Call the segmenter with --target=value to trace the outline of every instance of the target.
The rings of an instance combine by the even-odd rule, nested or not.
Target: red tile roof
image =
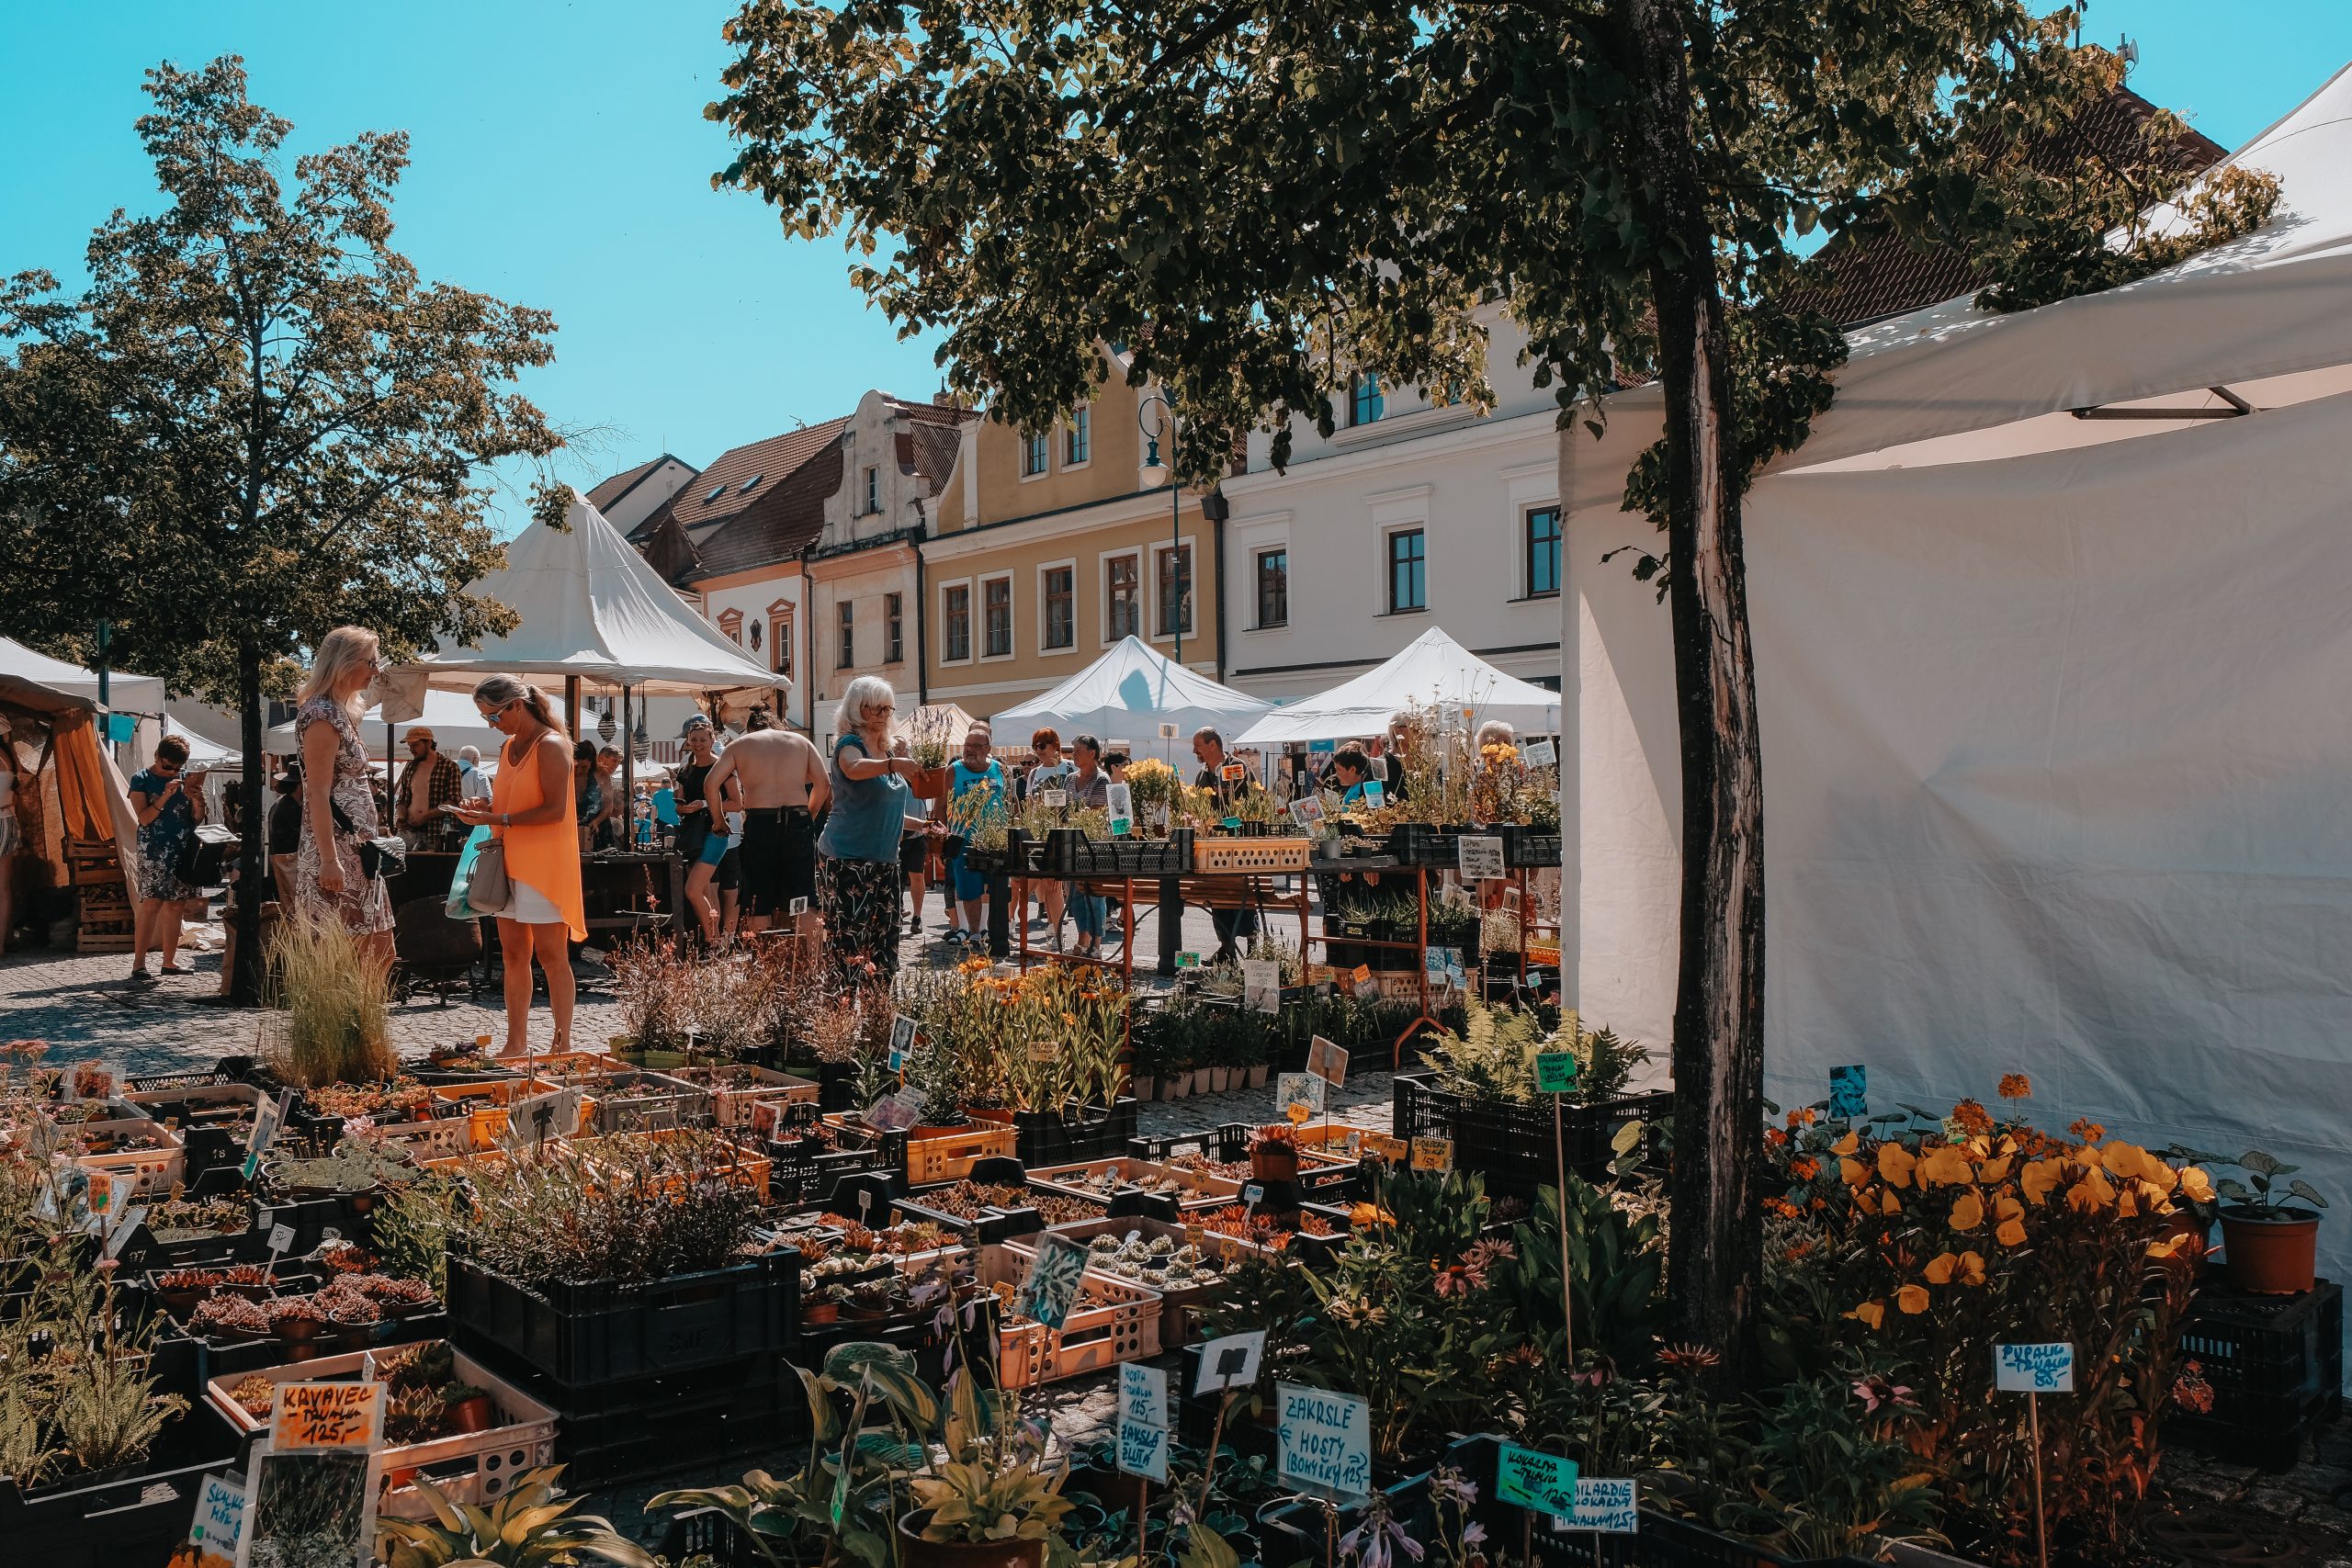
[[[1823,313],[1847,329],[1942,302],[1981,288],[1986,280],[1964,251],[1948,245],[1922,244],[1891,232],[1871,235],[1841,234],[1831,239],[1805,265],[1815,287],[1792,289],[1785,300],[1791,310]],[[2114,162],[2137,162],[2143,152],[2144,128],[2156,107],[2127,88],[2119,86],[2109,98],[2082,116],[2069,131],[2039,140],[2028,153],[2035,169],[2059,174],[2096,157]],[[2166,165],[2178,172],[2202,171],[2226,155],[2223,148],[2191,130],[2161,149]]]
[[[840,417],[738,447],[721,454],[672,501],[669,510],[698,543],[719,525],[752,509],[763,499],[762,490],[785,481],[829,445],[838,449],[840,436],[850,422]]]

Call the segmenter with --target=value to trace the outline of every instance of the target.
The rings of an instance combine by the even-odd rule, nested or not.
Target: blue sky
[[[255,98],[295,122],[298,151],[377,128],[409,130],[413,162],[396,208],[401,243],[426,275],[553,310],[560,326],[556,364],[532,377],[527,389],[560,423],[604,431],[564,476],[582,482],[667,448],[699,465],[730,446],[847,412],[868,386],[923,397],[939,385],[928,342],[906,342],[850,288],[838,243],[787,243],[764,203],[707,186],[730,155],[724,132],[700,117],[727,56],[718,28],[733,7],[718,0],[414,1],[396,7],[131,0],[105,6],[20,0],[0,8],[0,57],[17,62],[0,112],[0,273],[39,265],[71,274],[90,231],[118,204],[140,209],[155,199],[151,174],[132,131],[142,70],[165,57],[191,66],[225,51],[245,56]],[[2352,59],[2352,5],[2343,0],[2278,0],[2235,14],[2207,0],[2098,0],[2085,30],[2101,43],[2129,33],[2143,51],[2132,85],[2226,146],[2245,141]]]

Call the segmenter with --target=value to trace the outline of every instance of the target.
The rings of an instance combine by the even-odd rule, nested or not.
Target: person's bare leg
[[[571,1049],[571,1034],[576,991],[575,980],[570,960],[567,928],[559,922],[525,928],[532,940],[534,954],[547,977],[555,1030],[553,1050],[561,1051]]]
[[[13,931],[13,883],[15,854],[0,855],[0,954],[5,954],[8,948],[10,936]]]
[[[920,931],[925,897],[925,878],[922,873],[910,874],[908,879],[910,894],[910,924],[913,929]]]
[[[164,900],[161,902],[162,915],[158,924],[157,935],[162,968],[169,972],[176,963],[177,947],[182,928],[181,904],[176,900]]]
[[[527,1022],[533,994],[532,965],[534,939],[532,927],[502,917],[497,920],[503,964],[503,993],[506,1015],[506,1038],[500,1055],[515,1058],[527,1054]]]
[[[145,972],[147,953],[155,945],[162,912],[161,901],[153,899],[141,899],[136,906],[137,911],[134,920],[134,944],[133,975]]]
[[[713,894],[716,867],[698,863],[687,876],[684,888],[686,901],[693,910],[706,945],[717,941],[719,914],[718,903]]]
[[[737,932],[740,919],[739,910],[740,895],[737,889],[723,889],[720,896],[721,910],[721,934],[723,939],[731,939]]]

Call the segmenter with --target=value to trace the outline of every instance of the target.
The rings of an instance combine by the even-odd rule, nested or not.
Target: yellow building
[[[1189,489],[1171,492],[1166,469],[1148,466],[1155,434],[1163,457],[1173,457],[1165,402],[1148,388],[1133,388],[1116,371],[1088,405],[1045,432],[1024,432],[991,418],[966,427],[954,467],[937,501],[937,518],[922,545],[925,700],[956,703],[979,717],[1022,703],[1078,672],[1125,636],[1134,635],[1212,679],[1220,676],[1218,525],[1204,515],[1202,496]],[[1024,745],[1027,737],[1001,736],[1001,745]]]

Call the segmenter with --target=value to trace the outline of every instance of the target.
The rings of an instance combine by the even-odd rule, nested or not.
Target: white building
[[[1256,696],[1292,701],[1355,676],[1396,652],[1433,623],[1504,671],[1556,690],[1561,681],[1561,524],[1556,401],[1516,361],[1524,335],[1506,318],[1490,321],[1489,366],[1498,405],[1485,415],[1464,406],[1437,406],[1412,391],[1360,384],[1328,440],[1305,421],[1295,422],[1287,471],[1273,471],[1270,433],[1250,437],[1247,472],[1223,483],[1230,506],[1223,563],[1226,682]]]

